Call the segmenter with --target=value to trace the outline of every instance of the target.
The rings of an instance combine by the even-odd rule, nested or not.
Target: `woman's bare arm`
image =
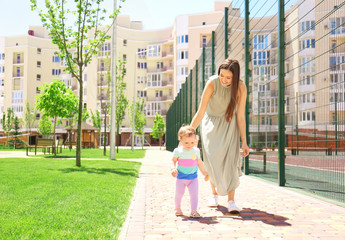
[[[240,82],[239,89],[239,99],[237,111],[237,122],[239,129],[242,142],[243,154],[245,156],[247,156],[249,153],[249,149],[247,145],[246,132],[245,110],[245,109],[247,94],[247,89],[244,83],[242,82]]]
[[[206,84],[204,91],[202,95],[201,101],[197,112],[193,118],[191,123],[190,125],[194,128],[196,129],[199,125],[204,115],[207,108],[208,103],[213,93],[214,89],[213,85],[211,81],[208,81]]]

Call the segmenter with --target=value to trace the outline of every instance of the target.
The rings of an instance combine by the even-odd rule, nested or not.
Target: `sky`
[[[120,15],[129,15],[132,21],[143,21],[144,30],[152,30],[170,27],[173,25],[175,17],[179,15],[209,12],[213,10],[214,0],[126,0],[124,3],[117,0],[118,4],[121,4]],[[30,9],[30,0],[0,0],[0,36],[13,36],[27,34],[30,25],[41,25],[41,22],[36,11],[32,12]],[[277,2],[276,0],[266,0],[264,4],[253,5],[253,11],[257,10],[264,14],[269,14],[269,11],[274,11],[274,8],[268,7]],[[244,5],[244,0],[233,0],[234,6],[243,9]],[[105,5],[107,9],[113,9],[113,0],[105,0]],[[289,0],[292,2],[296,0]],[[255,15],[259,16],[260,14]]]

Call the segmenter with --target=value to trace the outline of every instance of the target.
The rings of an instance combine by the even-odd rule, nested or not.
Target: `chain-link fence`
[[[167,149],[172,150],[178,145],[177,132],[181,125],[190,122],[197,110],[205,84],[209,76],[216,74],[216,69],[225,58],[237,59],[240,63],[242,79],[246,82],[248,93],[246,109],[247,129],[247,140],[252,150],[245,162],[245,173],[276,181],[282,186],[286,185],[309,190],[326,197],[345,202],[345,58],[345,2],[340,0],[287,0],[245,1],[241,0],[232,2],[224,11],[224,17],[203,48],[202,54],[195,64],[167,114]]]

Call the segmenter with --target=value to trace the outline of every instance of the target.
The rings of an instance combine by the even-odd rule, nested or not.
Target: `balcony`
[[[147,96],[146,99],[147,102],[156,101],[171,101],[173,100],[172,96],[163,96],[159,97],[151,96]]]
[[[99,67],[98,70],[98,72],[109,72],[110,71],[110,67]]]
[[[149,73],[160,73],[165,72],[172,71],[174,70],[172,65],[170,68],[169,66],[165,66],[162,68],[148,68],[147,71]]]
[[[111,51],[100,51],[99,53],[98,51],[97,57],[100,58],[110,58],[111,54]]]
[[[97,83],[97,86],[100,87],[108,87],[107,83],[105,81]]]
[[[162,116],[166,116],[168,110],[146,110],[146,116],[149,117],[155,117],[155,113],[157,113],[161,115]]]
[[[13,78],[19,78],[23,77],[23,72],[14,72],[13,74]]]
[[[162,58],[167,57],[173,57],[173,54],[175,54],[171,51],[163,51],[162,54]]]
[[[14,59],[13,64],[14,65],[23,65],[24,63],[24,59],[22,58],[18,58],[20,59]]]
[[[156,88],[167,87],[171,87],[173,86],[173,82],[171,81],[156,81],[152,82],[148,81],[146,86],[148,87],[146,88]]]

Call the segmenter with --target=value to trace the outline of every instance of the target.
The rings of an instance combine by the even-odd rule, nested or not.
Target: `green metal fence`
[[[205,83],[209,76],[216,74],[216,67],[227,57],[239,60],[241,68],[241,77],[247,85],[248,95],[246,108],[247,140],[252,150],[250,155],[244,162],[244,172],[277,182],[281,186],[285,185],[308,190],[320,195],[345,202],[345,52],[345,2],[340,0],[273,0],[259,1],[234,1],[224,11],[224,17],[212,34],[207,35],[208,43],[203,48],[201,56],[196,61],[194,66],[169,110],[167,116],[167,149],[172,150],[178,145],[177,132],[182,124],[189,123],[197,110]]]

